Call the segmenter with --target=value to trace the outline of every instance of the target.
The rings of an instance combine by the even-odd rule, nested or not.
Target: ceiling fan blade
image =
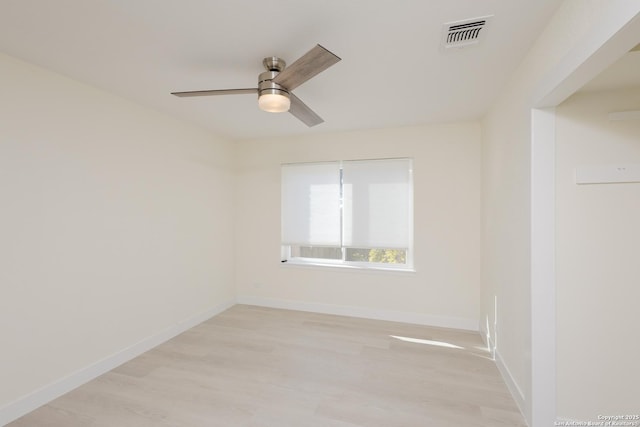
[[[341,60],[342,59],[318,44],[288,67],[287,67],[274,78],[273,82],[280,85],[289,91],[291,91],[313,77]]]
[[[291,102],[289,112],[304,123],[309,127],[312,127],[319,124],[324,122],[324,120],[312,110],[297,97],[293,94],[289,94]]]
[[[248,88],[246,89],[235,89],[213,90],[194,91],[180,92],[173,92],[170,94],[180,97],[186,97],[207,96],[222,95],[245,94],[254,94],[258,92],[258,88]]]

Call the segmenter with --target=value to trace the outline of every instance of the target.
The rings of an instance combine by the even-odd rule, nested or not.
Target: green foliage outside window
[[[406,264],[406,250],[398,249],[351,249],[347,249],[347,261],[356,261],[377,263],[396,264]]]

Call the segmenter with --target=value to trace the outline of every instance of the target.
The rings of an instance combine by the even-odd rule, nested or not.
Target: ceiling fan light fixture
[[[274,113],[286,112],[289,111],[290,105],[290,99],[288,93],[280,90],[271,90],[269,91],[265,91],[260,94],[258,101],[258,105],[261,110]]]

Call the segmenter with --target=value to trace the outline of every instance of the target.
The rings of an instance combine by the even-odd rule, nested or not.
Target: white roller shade
[[[343,223],[343,243],[344,247],[363,248],[409,248],[412,229],[412,198],[411,159],[386,159],[385,160],[343,161],[343,198],[344,202]]]
[[[340,166],[338,162],[331,163],[299,164],[283,165],[281,171],[282,188],[281,201],[282,222],[281,227],[283,244],[292,245],[315,246],[340,246]]]

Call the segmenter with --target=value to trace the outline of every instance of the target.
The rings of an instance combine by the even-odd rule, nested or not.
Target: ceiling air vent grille
[[[485,17],[470,19],[448,23],[443,25],[443,33],[442,46],[444,49],[468,47],[469,46],[478,44],[484,37],[486,33],[486,27],[490,20],[491,16],[485,16]]]

